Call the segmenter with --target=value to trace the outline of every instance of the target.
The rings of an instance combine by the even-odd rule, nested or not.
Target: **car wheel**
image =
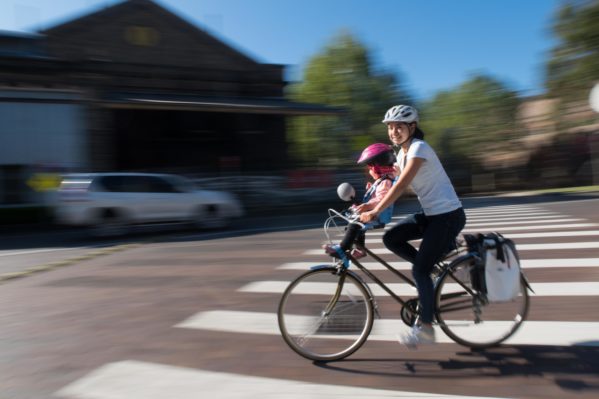
[[[123,213],[113,209],[104,209],[99,211],[98,221],[89,228],[89,231],[92,236],[100,238],[113,237],[117,237],[122,236],[128,233],[129,227],[126,219]]]
[[[217,205],[210,204],[200,207],[196,213],[195,223],[198,228],[207,229],[216,229],[224,227],[228,225],[228,220],[224,217],[220,215],[220,211]]]

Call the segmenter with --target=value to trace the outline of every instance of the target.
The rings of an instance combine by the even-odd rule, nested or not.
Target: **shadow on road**
[[[554,380],[556,385],[565,390],[585,392],[596,392],[599,396],[599,342],[592,342],[596,347],[580,346],[568,347],[519,345],[515,346],[506,345],[485,350],[467,350],[458,352],[444,360],[420,358],[409,359],[403,358],[361,358],[357,357],[334,362],[315,362],[316,367],[354,374],[387,377],[433,378],[444,378],[448,379],[459,378],[495,377],[499,378],[515,376],[526,377],[541,377]]]

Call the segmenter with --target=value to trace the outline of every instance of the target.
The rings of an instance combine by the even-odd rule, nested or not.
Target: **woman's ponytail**
[[[413,137],[414,138],[422,140],[424,139],[424,132],[417,126],[414,132]]]

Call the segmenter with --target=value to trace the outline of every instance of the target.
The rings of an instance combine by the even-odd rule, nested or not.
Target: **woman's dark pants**
[[[454,248],[456,237],[465,225],[466,217],[462,208],[446,213],[427,217],[422,211],[405,218],[384,234],[383,241],[385,246],[394,253],[413,264],[412,273],[417,286],[421,309],[421,322],[426,323],[432,323],[433,317],[434,288],[430,274],[435,264],[447,253]],[[408,241],[422,238],[419,250],[415,249]]]

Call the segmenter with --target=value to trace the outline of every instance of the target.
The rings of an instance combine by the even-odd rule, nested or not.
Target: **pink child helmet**
[[[375,143],[365,148],[362,152],[356,164],[366,164],[374,166],[392,166],[396,162],[396,158],[392,147],[389,145],[381,143]]]

